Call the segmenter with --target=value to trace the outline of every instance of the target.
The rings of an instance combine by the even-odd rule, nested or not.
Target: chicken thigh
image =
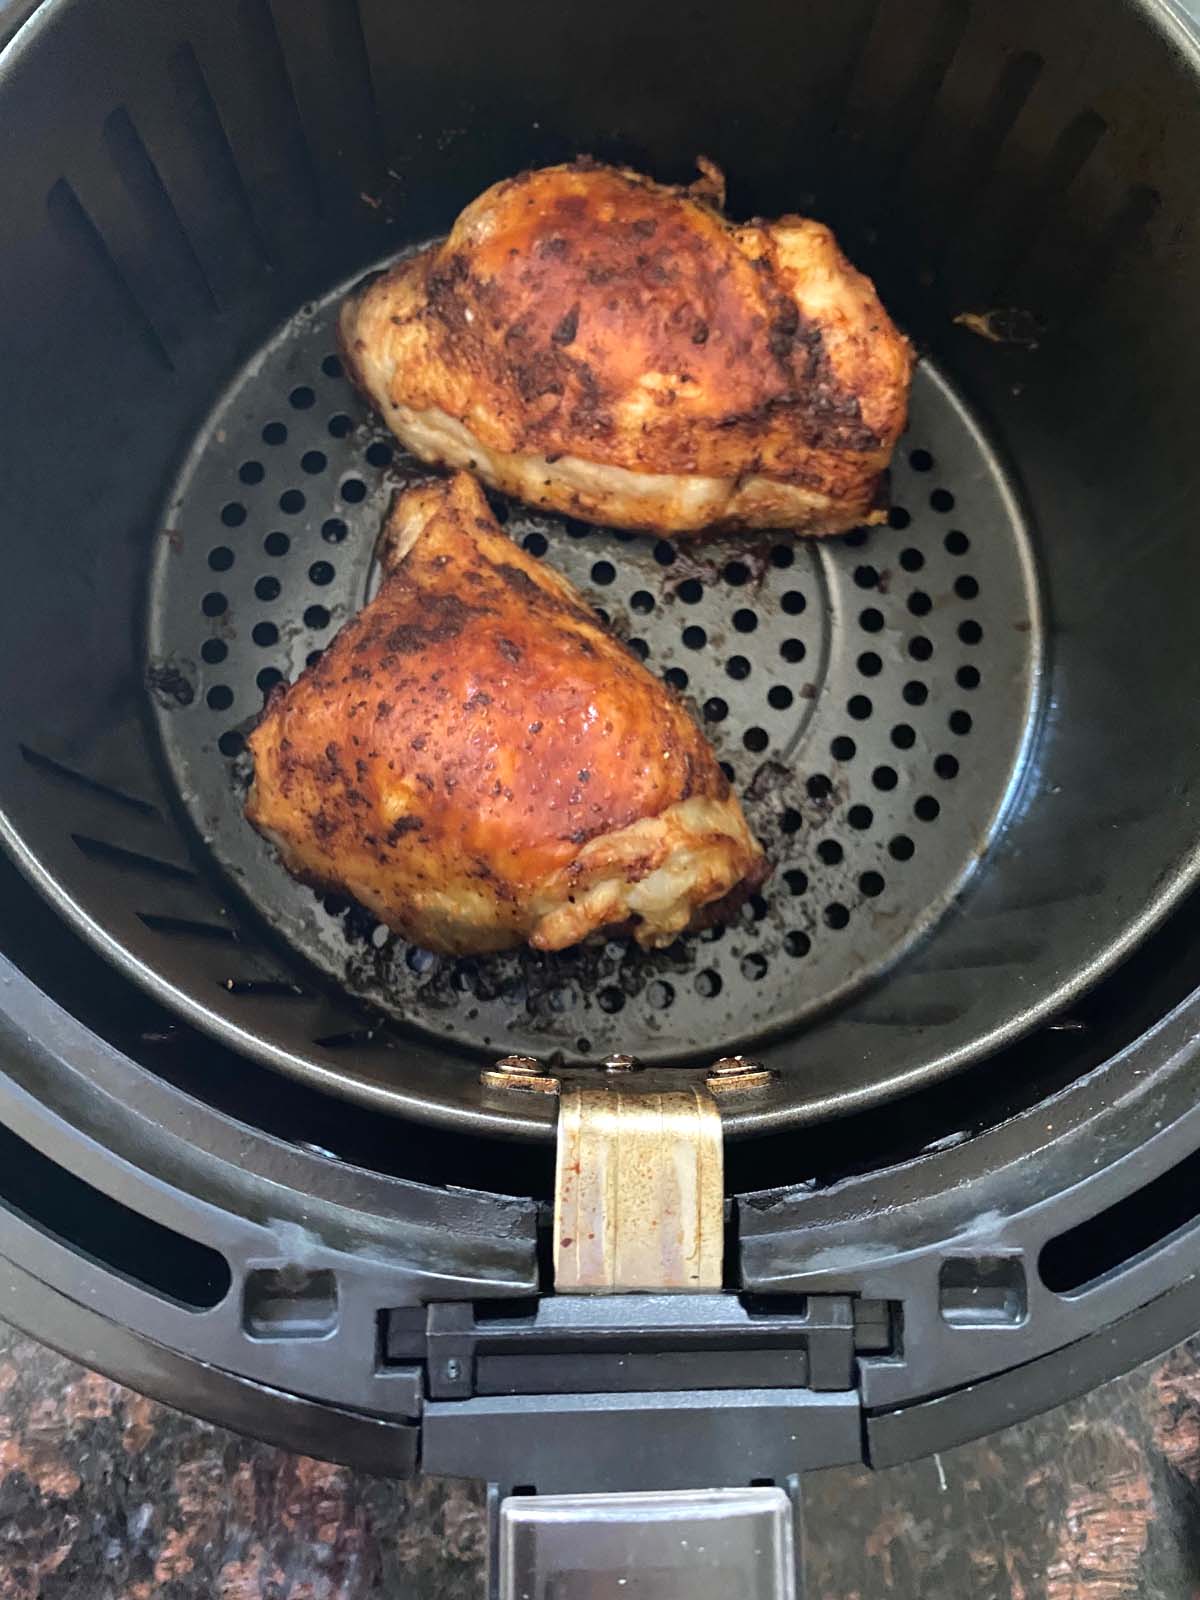
[[[277,847],[289,871],[318,887],[348,892],[390,926],[428,949],[466,955],[528,943],[543,950],[561,950],[601,928],[626,926],[644,947],[666,944],[708,907],[754,890],[767,875],[767,863],[708,744],[676,697],[605,629],[568,581],[513,544],[499,528],[476,481],[462,474],[407,490],[395,502],[382,537],[382,589],[292,687],[277,691],[249,742],[255,769],[246,815]]]
[[[721,216],[723,180],[711,163],[691,190],[665,186],[634,173],[583,159],[500,182],[464,209],[446,240],[402,261],[358,290],[342,308],[341,338],[348,369],[400,439],[422,460],[471,470],[488,483],[527,502],[613,526],[671,534],[726,528],[791,528],[807,534],[833,533],[884,519],[884,473],[905,420],[913,353],[888,317],[870,281],[847,263],[827,226],[796,216],[735,226]]]

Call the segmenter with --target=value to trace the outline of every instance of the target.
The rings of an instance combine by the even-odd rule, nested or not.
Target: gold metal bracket
[[[555,1285],[559,1293],[614,1293],[716,1290],[722,1286],[724,1228],[722,1128],[715,1099],[698,1087],[662,1093],[638,1092],[612,1080],[603,1088],[564,1087],[561,1094],[557,1140],[554,1251]]]

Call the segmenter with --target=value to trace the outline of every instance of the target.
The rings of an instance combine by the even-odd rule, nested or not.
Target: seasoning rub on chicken
[[[255,769],[246,815],[277,847],[288,870],[316,886],[350,894],[403,935],[431,950],[467,954],[529,944],[559,950],[602,928],[625,926],[647,948],[665,944],[718,903],[743,896],[763,882],[769,868],[713,753],[678,699],[605,629],[567,580],[513,544],[499,528],[476,481],[462,474],[407,490],[395,502],[383,534],[381,590],[288,690],[277,691],[249,742]]]
[[[609,525],[668,534],[727,528],[791,528],[807,534],[834,533],[884,519],[884,472],[905,422],[912,356],[868,280],[848,263],[827,226],[798,216],[733,225],[722,216],[724,178],[709,162],[691,189],[663,186],[635,173],[582,159],[499,182],[463,210],[445,241],[403,260],[353,294],[342,311],[341,338],[349,370],[399,438],[422,460],[471,470],[492,486],[527,502]]]

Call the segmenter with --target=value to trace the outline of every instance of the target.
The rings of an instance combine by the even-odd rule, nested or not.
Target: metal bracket
[[[724,1246],[722,1123],[713,1097],[695,1087],[667,1093],[633,1092],[611,1083],[600,1089],[569,1087],[562,1092],[558,1125],[554,1227],[554,1281],[558,1293],[616,1294],[643,1291],[695,1291],[721,1288]]]

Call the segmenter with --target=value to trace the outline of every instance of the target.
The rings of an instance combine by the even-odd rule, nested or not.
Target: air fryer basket
[[[0,654],[7,704],[0,747],[0,830],[33,881],[109,956],[183,1014],[248,1054],[342,1094],[443,1122],[536,1136],[550,1131],[550,1107],[487,1100],[477,1065],[512,1047],[576,1065],[618,1049],[676,1067],[751,1049],[778,1071],[773,1089],[726,1117],[733,1133],[815,1119],[897,1093],[980,1057],[1057,1010],[1131,948],[1194,879],[1199,664],[1194,646],[1197,272],[1193,221],[1200,104],[1166,6],[898,1],[778,8],[496,7],[315,0],[302,4],[49,0],[6,57],[0,91],[10,161],[0,179],[7,238],[0,264],[6,607]],[[509,509],[508,532],[569,573],[654,666],[692,698],[776,863],[775,878],[733,924],[646,958],[621,941],[560,956],[450,962],[406,946],[352,908],[296,887],[240,819],[245,733],[271,684],[299,669],[370,592],[373,539],[389,493],[415,471],[351,395],[334,357],[329,316],[348,281],[440,230],[494,178],[580,150],[683,180],[702,151],[726,168],[733,214],[803,211],[828,219],[922,350],[909,430],[895,465],[891,526],[814,546],[771,537],[674,546]]]

